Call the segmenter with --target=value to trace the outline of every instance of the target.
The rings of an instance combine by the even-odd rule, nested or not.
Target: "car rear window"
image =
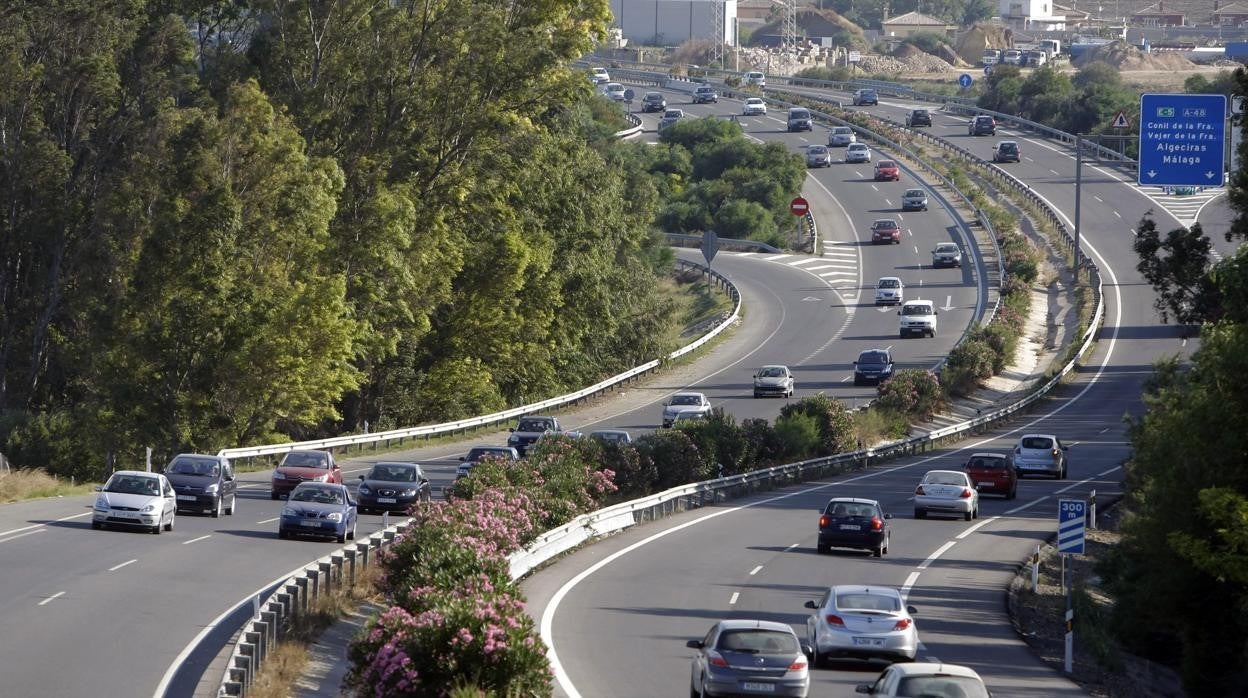
[[[935,484],[964,486],[966,483],[964,475],[960,473],[946,472],[928,473],[924,478],[923,482],[926,484]]]
[[[749,629],[727,630],[720,635],[716,648],[723,651],[744,652],[755,654],[762,653],[798,653],[798,645],[795,635],[779,631],[754,628]]]
[[[1028,449],[1053,449],[1053,442],[1051,439],[1044,437],[1026,437],[1022,439],[1022,447]]]
[[[843,135],[847,135],[852,133],[852,129],[848,127],[836,127],[833,132],[834,134]]]
[[[937,253],[953,253],[959,251],[959,249],[956,244],[952,243],[939,243],[936,248]]]
[[[543,419],[521,419],[517,427],[517,431],[527,432],[544,431],[553,427],[553,423],[549,420]]]
[[[859,517],[870,518],[878,515],[878,512],[873,505],[853,502],[830,502],[825,513],[835,517]]]
[[[968,467],[977,469],[992,470],[996,470],[1005,469],[1006,463],[1004,458],[996,457],[972,457],[968,463]]]
[[[988,694],[982,682],[970,677],[952,676],[919,676],[903,678],[898,687],[897,696],[920,696],[936,698],[988,698]]]
[[[890,612],[896,612],[900,610],[900,601],[897,597],[858,592],[848,592],[836,595],[836,604],[838,609],[847,610],[870,610]]]

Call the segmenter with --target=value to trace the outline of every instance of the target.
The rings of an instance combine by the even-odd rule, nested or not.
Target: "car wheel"
[[[891,534],[885,538],[885,543],[883,549],[883,554],[888,554],[890,550],[891,542]]]
[[[1008,499],[1013,500],[1017,498],[1017,485],[1011,489],[1007,496]]]
[[[162,526],[159,522],[150,529],[152,534],[160,535],[162,531]]]
[[[104,527],[101,523],[93,521],[91,525],[93,530],[100,530]]]
[[[169,522],[164,526],[164,530],[166,531],[173,532],[176,518],[176,510],[170,515]]]
[[[826,545],[821,544],[817,544],[817,554],[823,555],[830,553],[830,547]]]
[[[215,505],[211,513],[212,518],[220,518],[222,514],[223,508],[223,498],[219,497],[215,500]]]
[[[964,513],[964,520],[967,521],[971,521],[974,517],[974,510]]]
[[[882,543],[871,551],[873,557],[879,558],[883,556],[884,552],[884,544]]]
[[[347,539],[351,540],[355,540],[356,536],[356,528],[359,520],[353,521],[350,529],[347,535]]]
[[[289,538],[289,534],[283,529],[279,529],[278,534],[279,539],[287,539]]]
[[[232,493],[230,500],[230,504],[225,510],[225,515],[233,515],[235,511],[236,501],[237,495]]]
[[[279,499],[279,495],[276,491],[272,491],[270,496],[272,500],[277,500]]]
[[[346,543],[347,533],[345,529],[343,533],[336,536],[336,541],[340,544]]]
[[[914,511],[914,517],[917,519],[926,519],[926,510],[917,508]]]

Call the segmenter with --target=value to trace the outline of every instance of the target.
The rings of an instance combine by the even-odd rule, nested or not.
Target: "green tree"
[[[781,409],[781,418],[796,414],[805,414],[814,418],[819,431],[818,455],[829,455],[851,451],[856,445],[852,419],[849,412],[841,402],[822,393],[818,393],[784,405]]]
[[[1150,214],[1138,223],[1134,249],[1140,259],[1137,268],[1157,293],[1153,304],[1164,323],[1172,318],[1181,325],[1194,325],[1206,320],[1215,320],[1219,314],[1218,288],[1209,272],[1212,245],[1198,222],[1189,228],[1178,228],[1170,231],[1163,240]]]

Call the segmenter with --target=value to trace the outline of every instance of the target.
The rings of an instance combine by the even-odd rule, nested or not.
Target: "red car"
[[[974,453],[968,460],[964,468],[971,481],[981,494],[1001,494],[1007,499],[1013,499],[1017,496],[1018,476],[1007,455],[1000,453]]]
[[[281,463],[271,477],[271,499],[276,500],[284,495],[288,495],[299,484],[306,481],[343,484],[341,471],[332,454],[326,451],[312,450],[286,452]]]
[[[875,181],[900,181],[900,169],[896,161],[888,160],[881,160],[876,163],[874,171],[874,177]]]
[[[894,219],[878,219],[872,225],[872,244],[900,244],[901,240],[901,234],[899,224]]]

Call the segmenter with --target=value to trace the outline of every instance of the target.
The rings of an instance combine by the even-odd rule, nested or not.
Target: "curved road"
[[[282,503],[267,499],[268,472],[242,474],[238,513],[223,519],[179,515],[174,533],[161,535],[89,530],[91,496],[35,501],[0,507],[1,599],[0,668],[6,696],[144,695],[159,687],[158,695],[188,696],[228,634],[225,622],[218,631],[209,628],[228,608],[337,546],[309,541],[278,541],[274,528]],[[861,348],[892,345],[901,365],[929,366],[944,356],[971,319],[980,296],[971,272],[923,270],[922,259],[936,241],[958,238],[956,221],[942,209],[905,217],[907,245],[866,249],[859,238],[870,219],[895,209],[898,186],[875,186],[842,167],[815,174],[812,195],[822,227],[844,253],[825,257],[720,254],[714,268],[734,279],[746,300],[746,322],[694,365],[674,368],[607,401],[564,417],[569,428],[614,427],[643,431],[658,425],[662,398],[686,387],[707,392],[713,403],[740,418],[776,416],[783,401],[751,399],[750,375],[764,363],[790,363],[798,375],[798,396],[826,390],[846,400],[867,399],[874,390],[852,388],[852,361]],[[863,287],[877,276],[900,273],[914,283],[910,298],[927,293],[951,309],[941,314],[941,334],[933,339],[898,341],[895,314],[876,311]],[[450,484],[457,456],[473,443],[499,443],[506,439],[502,431],[466,442],[389,454],[386,459],[410,459],[426,463],[436,486]],[[749,130],[760,137],[777,137],[773,120],[759,120]],[[343,463],[347,478],[353,478],[376,457]],[[358,531],[362,536],[380,528],[380,516],[363,516]],[[848,223],[829,191],[849,196]]]
[[[1122,416],[1140,410],[1139,391],[1156,357],[1185,350],[1175,328],[1159,325],[1152,309],[1153,293],[1135,271],[1132,225],[1154,203],[1112,170],[1096,167],[1084,171],[1083,244],[1102,269],[1107,314],[1100,341],[1082,369],[1035,412],[1002,429],[920,459],[910,459],[765,496],[696,511],[632,530],[572,555],[527,580],[524,587],[557,661],[562,694],[572,696],[682,695],[689,685],[689,654],[683,641],[701,636],[719,618],[760,617],[788,622],[804,635],[805,602],[833,583],[869,583],[903,587],[916,608],[923,657],[971,665],[982,673],[996,696],[1080,695],[1078,688],[1043,665],[1017,637],[1004,610],[1004,589],[1019,562],[1055,531],[1056,498],[1117,491],[1122,476],[1119,465],[1127,453]],[[1053,432],[1072,442],[1070,482],[1026,480],[1015,502],[984,498],[981,521],[913,520],[910,504],[915,484],[927,469],[959,466],[971,450],[1009,450],[1022,432]],[[1024,161],[1007,167],[1063,212],[1073,211],[1074,154],[1058,144],[1002,130],[996,139],[967,137],[965,118],[936,112],[932,130],[988,158],[997,139],[1020,140]],[[814,555],[817,510],[832,495],[872,496],[895,514],[891,554],[880,560],[854,554]],[[849,663],[815,671],[813,696],[853,695],[853,685],[872,680],[880,665]],[[890,100],[871,110],[899,122],[910,107],[929,105]],[[1158,225],[1174,227],[1179,221],[1158,210]],[[832,188],[843,201],[856,195]]]

